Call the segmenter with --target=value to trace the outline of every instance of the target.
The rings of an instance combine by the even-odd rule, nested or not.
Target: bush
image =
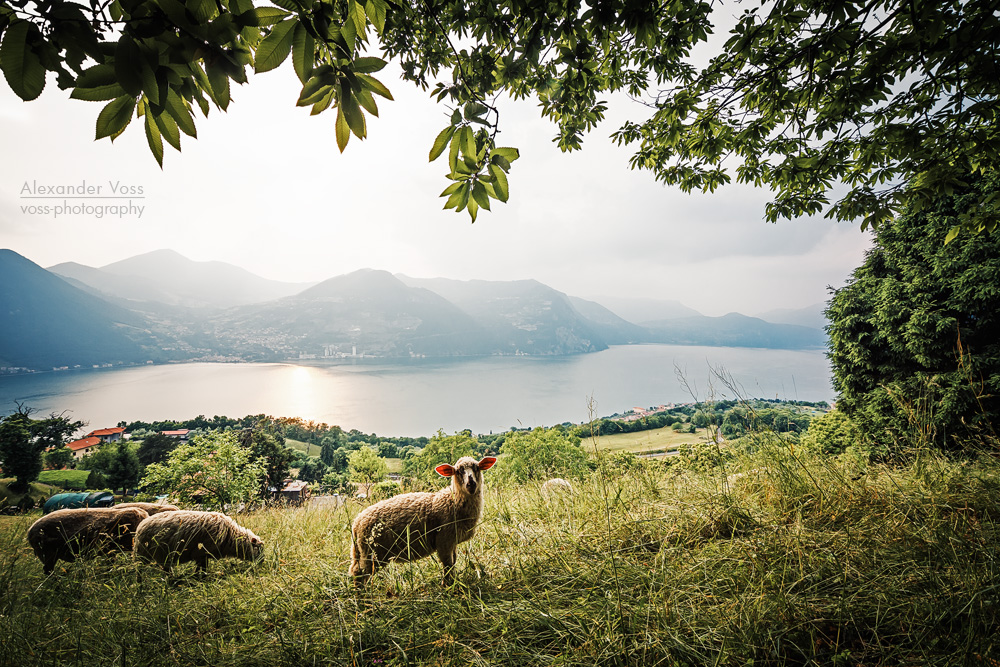
[[[397,495],[402,492],[402,486],[400,482],[392,480],[386,480],[375,484],[371,489],[370,499],[375,500],[383,500]]]

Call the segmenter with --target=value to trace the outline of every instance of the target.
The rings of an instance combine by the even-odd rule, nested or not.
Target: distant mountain
[[[595,300],[623,319],[636,324],[643,325],[648,322],[652,322],[673,319],[702,316],[699,312],[675,300],[664,300],[634,297],[616,296],[603,296],[595,298]]]
[[[720,317],[699,316],[648,322],[644,325],[651,334],[650,342],[669,344],[787,349],[813,349],[826,347],[826,334],[819,329],[786,324],[775,324],[737,313],[730,313]]]
[[[408,286],[387,272],[365,269],[324,281],[295,295],[266,303],[239,307],[220,315],[213,320],[216,335],[225,346],[247,353],[281,346],[286,353],[302,352],[318,356],[356,353],[380,356],[405,356],[416,355],[439,356],[489,354],[493,347],[489,333],[468,315],[442,297],[428,290]]]
[[[223,308],[267,301],[295,294],[309,287],[312,283],[289,283],[265,279],[241,268],[218,261],[200,262],[191,260],[172,250],[158,250],[119,261],[97,269],[74,263],[59,264],[50,268],[53,272],[79,281],[100,292],[135,301],[152,301],[173,305],[204,308],[208,307]]]
[[[771,323],[782,324],[791,324],[821,329],[828,324],[824,311],[826,307],[826,303],[818,303],[803,308],[795,309],[775,309],[755,316]]]
[[[107,302],[75,287],[11,250],[0,250],[0,312],[3,322],[0,332],[0,357],[5,365],[40,370],[64,366],[128,363],[163,359],[158,340],[146,327],[147,323],[141,315]]]
[[[177,299],[170,291],[141,276],[131,275],[119,275],[74,262],[68,262],[48,267],[49,271],[65,278],[73,285],[98,296],[111,296],[132,301],[154,301],[164,303],[174,303]]]
[[[579,301],[599,319],[592,320],[583,315],[573,304],[571,297],[535,280],[501,281],[434,279],[418,279],[400,275],[399,279],[409,285],[430,290],[446,299],[468,314],[495,337],[498,345],[496,352],[511,354],[519,352],[530,354],[571,354],[605,349],[609,343],[625,342],[629,331],[636,328],[596,304]]]

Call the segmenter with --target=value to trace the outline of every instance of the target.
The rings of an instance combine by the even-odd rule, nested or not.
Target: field
[[[86,470],[48,470],[40,472],[38,481],[44,483],[60,487],[66,489],[77,489],[82,490],[86,489],[86,483],[90,472]],[[68,480],[69,484],[65,484]]]
[[[602,451],[626,451],[637,454],[656,452],[672,451],[682,444],[706,441],[708,437],[706,429],[697,429],[695,433],[679,433],[668,427],[658,429],[601,436],[597,437],[597,448]],[[586,444],[587,451],[593,451],[593,446],[589,439]]]
[[[996,666],[1000,656],[1000,469],[992,456],[955,462],[924,451],[895,466],[859,464],[795,452],[772,443],[721,468],[699,470],[682,455],[670,467],[654,461],[631,473],[602,466],[570,495],[545,499],[536,484],[506,488],[488,473],[485,514],[477,536],[459,549],[459,576],[454,588],[440,587],[440,565],[433,559],[387,567],[366,591],[356,593],[347,575],[350,521],[361,507],[272,509],[237,517],[266,540],[265,557],[255,563],[229,560],[212,563],[209,576],[199,579],[188,564],[169,575],[126,557],[61,563],[47,579],[24,541],[25,530],[38,514],[0,519],[0,665],[274,665],[686,665]]]

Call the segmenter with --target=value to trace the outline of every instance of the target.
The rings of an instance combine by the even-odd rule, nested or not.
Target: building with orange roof
[[[92,436],[87,437],[71,442],[66,445],[71,451],[75,459],[79,460],[85,455],[91,453],[103,443],[100,437]]]
[[[88,433],[86,437],[97,437],[103,442],[114,442],[122,439],[125,429],[121,427],[114,427],[110,428],[100,429]]]

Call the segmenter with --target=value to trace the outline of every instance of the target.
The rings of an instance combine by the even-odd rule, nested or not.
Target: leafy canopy
[[[349,460],[349,472],[352,481],[363,483],[374,483],[382,481],[388,473],[387,461],[380,457],[375,449],[369,446],[364,446],[351,453]]]
[[[240,444],[238,435],[234,432],[217,431],[206,435],[195,436],[190,442],[180,444],[171,451],[165,463],[155,463],[147,466],[141,484],[152,492],[168,493],[186,504],[200,504],[223,509],[241,502],[248,502],[257,497],[261,490],[261,482],[267,473],[264,462],[254,460],[252,452]]]
[[[509,200],[508,175],[518,149],[498,145],[500,96],[538,98],[541,115],[556,123],[556,142],[564,151],[580,148],[583,135],[604,119],[609,93],[624,92],[650,107],[645,120],[626,123],[613,135],[618,142],[637,147],[631,164],[683,189],[711,191],[733,179],[774,190],[768,220],[820,213],[876,226],[890,219],[908,197],[925,203],[966,183],[973,174],[994,172],[1000,152],[997,94],[1000,86],[1000,18],[992,0],[773,0],[746,7],[729,37],[706,66],[696,66],[691,52],[714,32],[713,19],[733,13],[730,5],[699,0],[429,0],[412,4],[383,0],[274,0],[274,6],[247,0],[115,0],[82,4],[71,0],[0,0],[0,66],[10,87],[25,101],[40,96],[49,71],[73,98],[106,103],[97,118],[96,138],[117,138],[135,118],[142,124],[151,151],[162,166],[164,142],[180,150],[181,134],[196,137],[194,113],[229,107],[232,83],[246,83],[248,73],[274,70],[288,60],[302,85],[297,104],[316,114],[335,109],[334,133],[342,152],[352,136],[365,139],[370,118],[378,115],[377,98],[392,100],[391,91],[375,77],[390,58],[399,61],[403,76],[452,108],[449,122],[429,145],[431,161],[447,155],[446,209],[467,210],[472,220],[493,201]],[[997,198],[979,200],[960,224],[974,231],[996,228]]]
[[[474,455],[474,447],[477,443],[469,431],[465,431],[451,435],[447,435],[440,429],[420,451],[403,460],[403,474],[408,478],[415,480],[424,485],[434,487],[442,487],[447,481],[435,472],[436,466],[443,463],[455,464],[460,458]]]
[[[504,476],[519,483],[523,483],[532,480],[543,480],[559,477],[580,478],[588,472],[586,452],[582,449],[579,438],[571,435],[558,428],[548,429],[536,428],[529,432],[518,431],[508,435],[501,446],[500,451]]]

